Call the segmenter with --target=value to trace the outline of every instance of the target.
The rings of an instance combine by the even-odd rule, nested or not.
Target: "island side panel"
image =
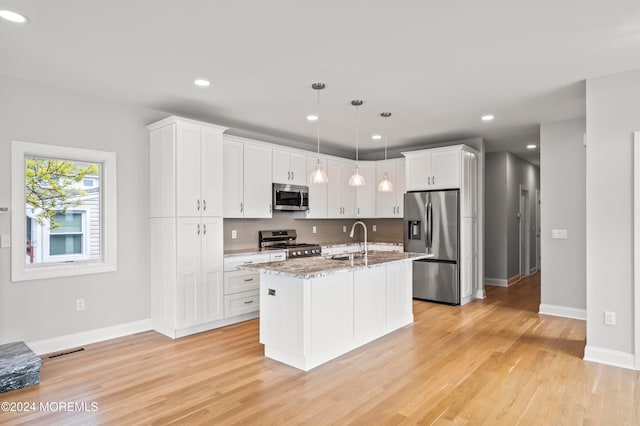
[[[299,278],[262,273],[260,281],[260,343],[265,344],[265,356],[301,369],[305,369],[304,342],[303,299],[304,287],[304,280]]]
[[[400,262],[386,265],[386,322],[387,330],[392,331],[408,324],[413,323],[412,284],[413,262]]]

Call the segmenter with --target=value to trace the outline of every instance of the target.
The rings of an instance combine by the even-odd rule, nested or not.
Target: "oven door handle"
[[[299,208],[302,209],[304,202],[304,195],[302,191],[300,189],[299,194]]]

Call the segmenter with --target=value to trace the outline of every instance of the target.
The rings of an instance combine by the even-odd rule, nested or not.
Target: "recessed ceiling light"
[[[195,85],[201,87],[207,87],[211,85],[210,81],[203,79],[197,79],[193,81]]]
[[[29,19],[27,17],[15,12],[7,10],[0,10],[0,17],[8,21],[15,23],[23,24],[29,22]]]
[[[372,139],[375,140],[379,140],[383,137],[382,136],[378,134],[374,134],[373,136],[372,134]]]
[[[490,115],[485,115],[480,118],[484,121],[490,121],[494,119],[494,116],[489,114]]]
[[[318,116],[316,115],[309,115],[306,117],[308,121],[314,121],[318,120]]]
[[[534,144],[530,144],[525,147],[528,149],[534,149],[538,146]]]

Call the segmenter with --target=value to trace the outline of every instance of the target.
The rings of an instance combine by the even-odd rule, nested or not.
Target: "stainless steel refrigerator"
[[[432,253],[433,257],[413,262],[413,298],[458,305],[460,301],[459,270],[459,236],[460,232],[459,219],[459,190],[443,190],[439,191],[409,192],[404,195],[404,248],[406,252]]]

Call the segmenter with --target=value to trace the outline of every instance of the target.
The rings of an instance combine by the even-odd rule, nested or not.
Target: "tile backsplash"
[[[313,243],[344,243],[362,241],[363,235],[362,227],[356,227],[356,236],[352,239],[348,237],[353,223],[359,219],[300,219],[295,217],[300,213],[282,212],[274,212],[272,219],[224,219],[224,250],[232,250],[258,247],[258,231],[265,230],[296,229],[298,242]],[[368,226],[368,240],[378,242],[403,242],[403,219],[360,219]],[[232,230],[236,231],[237,239],[232,239]],[[313,226],[316,226],[316,233],[313,233]],[[373,229],[374,224],[376,228],[375,233]],[[343,232],[344,227],[346,227],[346,232]]]

